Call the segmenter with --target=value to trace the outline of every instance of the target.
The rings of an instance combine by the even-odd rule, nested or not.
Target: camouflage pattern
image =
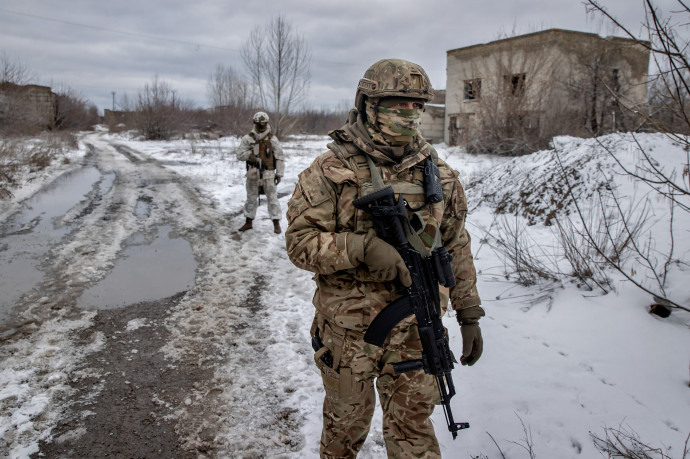
[[[481,303],[476,288],[476,274],[470,247],[470,237],[465,227],[467,208],[466,198],[456,172],[438,158],[444,197],[443,201],[435,205],[427,205],[423,193],[423,172],[420,167],[426,158],[436,152],[419,134],[415,143],[415,148],[398,163],[390,158],[381,148],[363,140],[367,136],[362,122],[353,110],[350,123],[342,128],[331,133],[335,141],[329,145],[330,150],[317,158],[300,176],[292,197],[288,203],[286,241],[288,255],[296,266],[315,273],[316,291],[313,302],[317,310],[339,327],[362,332],[366,330],[372,319],[388,304],[400,296],[401,286],[394,282],[374,282],[363,265],[355,266],[348,255],[348,235],[361,236],[360,241],[373,225],[362,210],[355,209],[352,201],[372,191],[371,177],[364,154],[368,154],[374,161],[387,185],[392,185],[397,194],[401,192],[411,208],[420,208],[415,214],[425,223],[420,235],[427,248],[432,244],[439,222],[444,245],[453,258],[452,263],[457,285],[449,290],[451,306],[456,310],[476,306]]]
[[[434,92],[427,74],[421,66],[408,61],[397,59],[384,59],[377,62],[370,67],[359,82],[355,99],[355,106],[360,113],[364,113],[364,102],[366,98],[396,97],[416,98],[429,101],[433,98]]]
[[[354,458],[366,439],[375,406],[375,384],[383,411],[383,430],[388,456],[396,458],[441,458],[433,426],[429,419],[434,407],[440,400],[434,378],[420,370],[397,375],[393,372],[393,364],[409,360],[421,358],[422,352],[416,324],[408,324],[395,330],[386,346],[381,348],[365,343],[361,333],[343,329],[326,322],[322,315],[317,315],[314,326],[319,329],[319,335],[332,356],[337,356],[332,368],[327,366],[317,356],[315,360],[322,373],[326,395],[323,408],[324,413],[320,452],[321,458]]]
[[[440,230],[446,248],[453,257],[452,266],[456,279],[456,286],[442,294],[457,311],[481,304],[476,288],[476,274],[465,224],[467,202],[456,172],[437,156],[435,150],[418,134],[406,148],[374,144],[358,112],[353,109],[345,126],[330,133],[333,140],[327,152],[321,155],[301,174],[288,205],[286,243],[288,255],[296,266],[315,273],[316,290],[313,300],[317,315],[311,336],[318,332],[325,346],[315,354],[315,361],[321,372],[326,394],[323,407],[324,425],[321,443],[322,457],[354,457],[366,438],[374,409],[375,395],[373,387],[375,381],[384,413],[384,435],[389,457],[441,457],[429,418],[439,398],[434,378],[420,370],[398,375],[393,374],[391,363],[422,357],[414,315],[399,322],[381,348],[364,343],[363,334],[378,313],[401,295],[402,287],[398,282],[375,282],[365,265],[358,262],[364,249],[366,234],[374,226],[367,213],[354,207],[353,200],[375,191],[365,154],[372,158],[386,185],[390,185],[415,210],[419,236],[428,249],[432,246],[436,232]],[[444,200],[435,204],[426,203],[423,187],[423,163],[430,155],[436,159],[440,171]],[[327,350],[334,357],[330,368],[319,358]]]
[[[421,123],[421,109],[397,109],[385,107],[381,104],[367,100],[365,103],[368,122],[366,126],[368,133],[375,143],[384,144],[388,142],[395,144],[402,145],[410,143],[417,134]]]
[[[253,129],[251,133],[243,137],[236,152],[238,161],[258,162],[257,157],[259,142],[269,139],[274,163],[275,170],[266,169],[260,173],[258,167],[247,167],[246,184],[247,198],[244,208],[244,214],[246,218],[255,219],[258,204],[259,186],[263,187],[263,192],[267,197],[269,217],[273,220],[280,219],[282,211],[279,203],[274,179],[276,175],[283,176],[284,172],[284,154],[278,138],[271,135],[270,125],[266,130],[260,133]]]
[[[253,121],[255,124],[262,123],[268,123],[269,121],[269,115],[264,112],[257,112],[253,117]]]

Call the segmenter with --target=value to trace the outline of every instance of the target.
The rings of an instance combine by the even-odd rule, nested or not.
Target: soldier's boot
[[[246,221],[242,227],[240,227],[238,231],[243,232],[245,231],[253,228],[252,221],[254,221],[250,218],[246,218]]]
[[[281,229],[278,218],[273,220],[274,229],[274,233],[279,234],[281,233]]]

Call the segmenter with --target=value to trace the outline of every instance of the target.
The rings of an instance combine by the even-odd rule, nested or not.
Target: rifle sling
[[[414,313],[410,296],[405,296],[391,303],[387,306],[373,319],[364,336],[364,342],[381,347],[393,328],[403,320]]]
[[[413,248],[424,256],[429,256],[434,249],[443,245],[440,232],[440,224],[437,226],[433,243],[431,247],[427,249],[418,234],[410,228],[409,219],[406,218],[407,222],[403,225],[408,241]],[[370,156],[365,154],[366,159],[369,167],[374,188],[374,192],[379,191],[385,187],[384,181],[373,160]]]

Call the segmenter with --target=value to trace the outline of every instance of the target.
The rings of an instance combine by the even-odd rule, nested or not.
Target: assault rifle
[[[422,359],[402,362],[393,365],[396,374],[422,369],[427,373],[435,377],[449,430],[455,440],[458,430],[469,428],[469,423],[454,421],[449,401],[456,394],[452,378],[453,360],[441,316],[439,286],[450,287],[455,286],[455,280],[450,263],[452,257],[444,247],[437,248],[428,256],[424,256],[412,247],[405,233],[405,228],[411,228],[404,201],[401,195],[396,202],[393,188],[389,186],[357,199],[353,203],[356,208],[368,211],[372,216],[378,237],[392,245],[400,254],[411,274],[412,282],[405,295],[385,307],[374,319],[365,334],[363,341],[381,347],[392,329],[403,319],[413,314],[416,318],[422,347]]]
[[[256,157],[259,171],[259,180],[257,196],[259,207],[261,204],[261,194],[264,194],[263,185],[262,187],[263,179],[263,173],[264,167],[261,159],[260,150],[259,144],[255,142],[253,145],[253,153]]]

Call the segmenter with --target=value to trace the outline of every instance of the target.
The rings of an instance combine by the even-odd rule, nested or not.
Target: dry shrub
[[[36,138],[15,137],[0,139],[0,199],[7,199],[13,197],[12,190],[20,185],[22,173],[35,173],[43,170],[50,166],[53,161],[62,157],[64,162],[69,160],[63,154],[78,147],[77,137],[73,134],[65,132],[50,132]]]

